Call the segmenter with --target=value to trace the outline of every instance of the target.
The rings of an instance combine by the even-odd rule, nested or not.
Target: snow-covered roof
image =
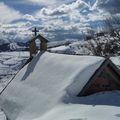
[[[9,85],[0,97],[0,104],[9,118],[11,119],[9,120],[33,120],[40,117],[61,103],[65,98],[69,96],[73,97],[77,95],[82,89],[94,73],[104,61],[104,58],[100,57],[90,56],[79,56],[67,55],[44,52],[46,53],[41,53],[37,54],[35,58],[19,72],[12,82]]]
[[[110,58],[111,60],[115,65],[120,66],[120,56],[116,56],[118,57],[112,57]]]

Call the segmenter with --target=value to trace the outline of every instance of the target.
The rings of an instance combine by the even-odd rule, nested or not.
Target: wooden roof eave
[[[37,39],[42,40],[40,41],[50,42],[48,40],[39,34],[40,35],[38,35],[34,37],[29,41],[28,40],[28,44],[29,44]]]
[[[119,80],[117,79],[113,76],[112,76],[116,82],[120,85],[120,71],[114,63],[110,60],[109,64],[110,66],[116,73],[119,77]]]
[[[110,59],[110,66],[114,69],[116,73],[120,76],[120,70]]]
[[[94,81],[100,74],[108,64],[114,69],[112,70],[116,70],[115,71],[120,77],[120,71],[115,65],[109,58],[107,58],[98,69],[97,69],[88,82],[83,88],[82,91],[76,96],[82,96],[85,92],[90,86]],[[120,81],[119,81],[115,79],[115,80],[120,86]]]
[[[77,96],[83,96],[85,92],[91,85],[94,81],[101,73],[104,69],[109,63],[110,62],[109,58],[105,60],[101,65],[95,72],[91,77],[87,83],[80,92]]]

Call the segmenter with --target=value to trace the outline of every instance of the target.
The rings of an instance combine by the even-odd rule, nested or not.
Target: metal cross
[[[37,33],[40,31],[38,30],[37,29],[35,26],[34,30],[31,31],[35,33],[35,36],[37,36]]]

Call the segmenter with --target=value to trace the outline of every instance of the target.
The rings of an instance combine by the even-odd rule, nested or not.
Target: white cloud
[[[27,20],[30,21],[38,21],[34,16],[27,14],[25,14],[25,16],[24,14],[22,18]]]
[[[50,7],[58,6],[64,3],[68,3],[74,0],[26,0],[24,1],[28,1],[34,4],[36,4],[45,5]],[[53,6],[51,6],[51,5],[52,5]]]
[[[81,0],[76,0],[78,1],[73,2],[70,4],[63,4],[53,9],[47,8],[42,8],[36,15],[38,16],[42,14],[45,15],[58,15],[65,14],[69,13],[74,10],[79,9],[79,10],[85,8],[85,7],[88,8],[86,7],[90,8],[91,6],[85,2]]]
[[[69,24],[73,23],[76,24],[76,22],[80,22],[83,23],[91,21],[93,22],[93,21],[105,19],[102,17],[109,14],[108,13],[104,11],[98,9],[98,1],[96,0],[96,1],[91,7],[91,5],[87,3],[82,0],[78,0],[69,4],[63,4],[53,9],[47,8],[43,8],[39,11],[37,12],[35,16],[38,18],[42,19],[44,24],[44,20],[47,25],[51,20],[53,23],[58,19],[63,19],[63,24],[64,22],[64,21],[63,17],[66,16],[68,23]],[[66,22],[65,20],[65,24],[66,26]]]
[[[63,4],[59,6],[57,6],[53,8],[48,8],[50,7],[43,8],[36,13],[35,17],[41,20],[42,22],[43,27],[45,32],[48,32],[52,34],[54,33],[55,35],[57,34],[59,34],[57,35],[66,33],[66,35],[69,34],[71,34],[70,35],[75,33],[76,37],[78,32],[78,37],[80,32],[84,30],[89,28],[90,29],[93,24],[95,26],[93,27],[98,27],[98,23],[103,21],[108,15],[108,17],[110,16],[109,12],[104,11],[106,10],[99,9],[99,5],[101,2],[99,3],[99,0],[97,0],[92,4],[86,2],[82,0],[77,0],[75,1],[68,4]]]
[[[0,22],[3,23],[9,23],[14,20],[21,18],[22,14],[21,16],[20,12],[13,9],[9,7],[2,2],[0,2],[0,12],[1,10],[0,14],[1,18],[0,16]]]
[[[21,18],[23,20],[21,24],[20,25],[20,21],[15,25],[10,28],[9,27],[8,33],[13,33],[17,34],[17,36],[24,38],[25,35],[26,37],[26,33],[29,34],[33,34],[31,32],[32,31],[27,29],[31,27],[32,27],[33,23],[37,24],[40,29],[40,32],[47,36],[52,36],[51,38],[57,39],[58,38],[62,40],[69,37],[70,36],[69,40],[70,39],[73,39],[78,37],[78,39],[81,32],[81,31],[85,31],[85,29],[91,29],[89,28],[93,25],[95,27],[103,20],[107,17],[111,16],[110,15],[105,9],[101,9],[101,4],[105,1],[103,0],[95,0],[94,2],[91,0],[92,2],[93,3],[87,2],[84,1],[86,0],[50,0],[22,0],[30,3],[27,4],[35,3],[33,4],[40,4],[46,5],[46,6],[35,13],[31,15],[27,14],[26,15],[22,15],[14,10],[5,5],[6,4],[1,3],[2,6],[4,6],[4,10],[0,8],[0,10],[4,11],[3,16],[0,12],[1,17],[6,15],[6,17],[0,18],[0,22],[2,21],[9,22],[15,19]],[[13,19],[13,16],[17,16],[15,17]],[[26,32],[28,31],[30,32],[29,33]],[[4,29],[8,29],[8,26],[7,28]],[[69,2],[72,1],[74,2]]]
[[[22,41],[20,42],[25,42],[31,38],[32,36],[32,32],[29,28],[33,25],[32,24],[28,22],[26,23],[22,23],[8,24],[4,23],[6,24],[1,24],[0,27],[0,35],[3,40],[18,41],[16,42]]]

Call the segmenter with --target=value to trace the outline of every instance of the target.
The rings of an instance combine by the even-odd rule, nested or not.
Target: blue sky
[[[8,6],[15,9],[16,10],[20,11],[22,14],[31,14],[36,11],[42,8],[43,7],[45,7],[45,5],[40,4],[42,5],[38,4],[40,5],[36,4],[34,4],[26,2],[22,0],[1,0],[1,2],[3,2]]]
[[[20,34],[24,36],[31,27],[36,26],[40,28],[40,32],[51,39],[61,39],[61,40],[69,38],[74,39],[80,38],[81,31],[82,32],[86,32],[86,30],[88,30],[92,28],[98,28],[104,25],[103,21],[111,17],[116,17],[114,16],[120,17],[119,10],[120,10],[119,5],[120,7],[120,0],[1,0],[0,3],[0,14],[0,21],[1,29],[0,27],[1,34],[3,30],[4,31],[8,34],[16,34],[18,39],[19,34]]]
[[[57,0],[59,1],[55,0],[51,0],[54,2],[52,2],[48,0],[1,0],[1,2],[3,2],[8,6],[15,9],[15,10],[19,10],[22,14],[30,14],[34,13],[34,12],[39,10],[44,7],[55,6],[65,3],[71,3],[72,1],[76,1],[74,0]]]
[[[101,14],[101,18],[107,14],[112,13],[112,14],[117,13],[119,13],[120,0],[1,0],[0,2],[0,6],[1,10],[5,11],[6,8],[7,10],[3,15],[2,13],[3,18],[4,18],[4,14],[7,15],[11,14],[8,12],[12,10],[12,13],[16,13],[16,15],[13,20],[18,19],[18,16],[22,15],[21,16],[21,17],[27,14],[32,15],[33,17],[38,19],[43,16],[39,15],[42,14],[43,14],[47,16],[53,16],[58,15],[58,18],[61,14],[61,16],[66,19],[68,14],[71,14],[68,12],[78,12],[78,16],[83,15],[81,18],[83,17],[85,18],[84,16],[85,15],[88,16],[88,18],[86,17],[86,19],[91,19],[89,17],[89,14],[91,14],[94,16],[92,17],[97,16],[99,20],[100,16],[95,12],[97,12]],[[8,23],[12,21],[10,18],[10,21],[3,19],[5,20],[0,20],[0,22],[2,22],[4,21],[5,23],[9,22]],[[65,16],[63,17],[63,14],[66,14],[66,18]]]

